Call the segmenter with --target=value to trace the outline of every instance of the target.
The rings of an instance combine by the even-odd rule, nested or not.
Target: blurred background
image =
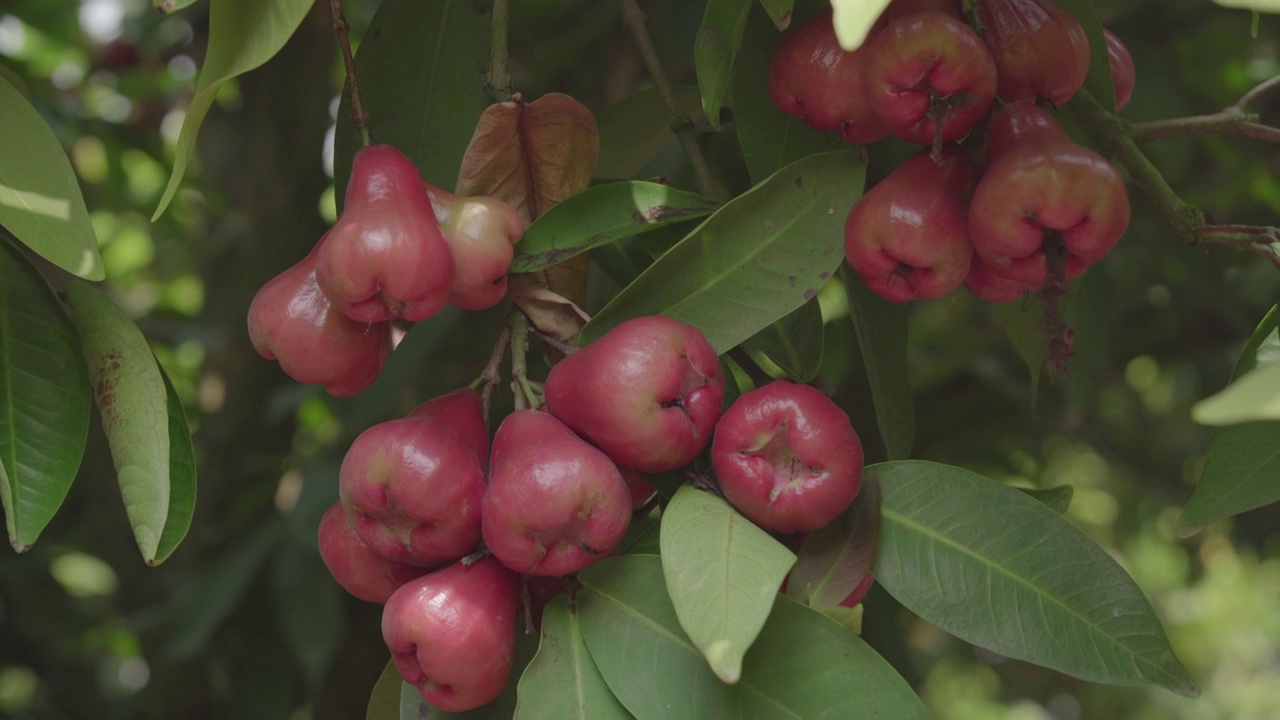
[[[294,383],[251,350],[245,329],[246,309],[257,287],[304,255],[335,217],[332,146],[342,76],[327,4],[320,1],[284,50],[266,66],[225,85],[201,132],[196,161],[170,211],[151,224],[207,43],[208,3],[163,17],[145,0],[0,1],[0,73],[23,88],[61,139],[81,180],[113,291],[146,332],[184,400],[195,435],[201,477],[196,518],[186,542],[164,566],[148,570],[137,556],[99,429],[64,507],[29,554],[0,551],[0,718],[362,718],[368,693],[388,658],[378,630],[379,607],[348,598],[330,579],[315,549],[315,523],[336,496],[336,470],[347,444],[361,430],[475,378],[498,330],[502,308],[468,319],[449,311],[412,331],[371,390],[342,402]],[[878,588],[867,599],[863,635],[915,685],[940,720],[1280,719],[1280,508],[1263,508],[1180,539],[1176,521],[1198,478],[1211,432],[1189,422],[1189,405],[1223,387],[1244,341],[1278,297],[1277,268],[1256,256],[1220,248],[1208,252],[1180,245],[1141,197],[1134,197],[1134,220],[1118,250],[1088,274],[1070,311],[1077,346],[1070,379],[1043,383],[1034,399],[1027,370],[990,310],[964,293],[912,306],[910,366],[918,423],[915,457],[957,464],[1022,487],[1075,487],[1068,517],[1120,560],[1151,598],[1180,656],[1200,681],[1204,695],[1192,701],[1158,689],[1097,686],[975,649],[911,617]],[[1280,70],[1280,19],[1264,16],[1253,39],[1249,12],[1225,10],[1206,0],[1095,0],[1103,22],[1128,43],[1139,73],[1128,118],[1145,120],[1217,111]],[[512,68],[516,88],[532,98],[551,90],[567,91],[598,112],[647,84],[615,0],[524,0],[513,4]],[[1160,141],[1145,147],[1174,187],[1217,223],[1275,224],[1280,207],[1280,152],[1256,140],[1201,137]],[[827,334],[820,384],[850,409],[872,462],[883,456],[843,294],[832,286],[821,293]],[[692,48],[704,3],[647,0],[653,33],[673,83],[694,84]],[[731,132],[706,141],[719,172],[738,193],[748,184]],[[675,139],[640,173],[692,188]],[[378,0],[345,0],[355,39],[370,26]],[[617,256],[601,255],[594,285],[598,301],[614,289]],[[1280,99],[1255,108],[1276,125]]]

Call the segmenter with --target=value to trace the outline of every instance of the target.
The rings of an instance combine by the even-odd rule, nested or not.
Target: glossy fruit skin
[[[1027,292],[1035,291],[1038,287],[1013,280],[1000,276],[988,265],[976,256],[971,264],[969,273],[964,283],[967,290],[980,300],[993,303],[1001,303],[1014,301],[1019,299]]]
[[[573,353],[553,367],[545,383],[547,410],[618,463],[646,473],[657,473],[682,467],[691,461],[707,446],[723,406],[724,378],[716,352],[697,328],[667,316],[646,316],[624,322],[594,342]]]
[[[988,127],[987,141],[989,165],[974,191],[969,210],[970,237],[977,255],[997,274],[1029,287],[1042,287],[1048,275],[1042,243],[1057,232],[1066,246],[1065,279],[1075,278],[1113,249],[1129,223],[1130,207],[1123,179],[1115,168],[1102,157],[1072,141],[1042,108],[1026,102],[1009,104],[994,116]]]
[[[416,406],[407,417],[433,421],[448,427],[464,445],[473,451],[481,468],[487,467],[489,452],[489,437],[481,395],[468,387],[464,387],[426,401]]]
[[[357,535],[339,501],[324,514],[318,527],[318,546],[321,557],[336,582],[355,598],[383,605],[396,589],[424,574],[423,568],[390,561],[371,551]]]
[[[967,276],[973,251],[968,237],[967,204],[974,177],[974,169],[967,155],[955,145],[945,145],[941,153],[941,162],[935,162],[927,149],[911,157],[877,184],[856,203],[845,221],[845,257],[871,290],[891,301],[904,302],[920,298],[937,298],[948,294],[962,283]]]
[[[417,688],[426,702],[445,712],[463,712],[488,703],[499,695],[511,673],[518,610],[519,578],[492,557],[485,557],[468,566],[458,562],[404,585],[387,600],[382,617],[382,633],[400,677]]]
[[[1072,15],[1058,7],[1052,0],[979,0],[977,7],[980,19],[986,28],[983,36],[994,58],[998,72],[998,95],[1007,102],[1033,101],[1042,96],[1055,106],[1065,104],[1083,85],[1090,62],[1090,45],[1084,29]]]
[[[453,285],[454,263],[448,244],[433,213],[425,183],[411,161],[390,145],[376,145],[363,148],[356,153],[341,215],[330,231],[330,240],[317,259],[317,279],[324,292],[345,315],[362,322],[377,322],[399,317],[412,321],[424,320],[438,313],[448,300]]]
[[[847,416],[834,402],[814,388],[779,380],[741,395],[722,417],[716,429],[711,455],[718,482],[726,500],[760,528],[777,533],[812,532],[830,523],[852,503],[860,488],[864,456],[860,441]]]
[[[870,39],[866,45],[867,98],[872,110],[891,134],[910,142],[932,144],[937,134],[937,122],[929,117],[933,104],[946,104],[950,109],[941,109],[941,136],[944,141],[955,141],[967,134],[986,113],[996,92],[996,66],[982,40],[961,20],[944,12],[926,11],[906,15],[896,20]]]
[[[828,7],[786,37],[773,56],[768,73],[768,83],[771,97],[777,107],[785,113],[803,118],[809,126],[821,131],[838,131],[847,142],[858,144],[872,143],[888,133],[872,112],[866,100],[865,53],[861,48],[852,52],[845,52],[837,41],[832,22],[832,10]]]
[[[390,332],[387,323],[365,324],[352,320],[336,310],[318,287],[315,271],[317,254],[328,238],[327,234],[305,258],[266,283],[253,297],[248,314],[248,331],[255,350],[264,358],[277,360],[285,373],[298,382],[323,385],[332,396],[345,397],[357,394],[373,382],[380,372],[390,351]]]
[[[561,576],[576,572],[603,558],[619,544],[630,523],[632,504],[630,492],[616,465],[603,453],[585,442],[552,415],[532,410],[518,410],[505,418],[494,437],[489,484],[483,498],[481,513],[485,546],[507,567],[525,575]]]
[[[514,245],[524,236],[524,223],[515,209],[504,201],[491,197],[459,197],[428,184],[428,190],[434,213],[450,249],[455,268],[449,303],[463,310],[474,311],[493,307],[506,296],[508,271],[514,256]]]
[[[404,418],[374,425],[357,436],[344,458],[339,475],[340,498],[358,534],[374,553],[393,561],[427,568],[443,566],[476,549],[480,538],[480,507],[485,485],[483,471],[473,448],[467,446],[452,429],[439,423],[418,418]]]
[[[1122,40],[1108,29],[1104,29],[1103,33],[1107,46],[1112,79],[1115,93],[1115,107],[1117,112],[1122,111],[1129,104],[1136,82],[1136,70],[1133,59]]]

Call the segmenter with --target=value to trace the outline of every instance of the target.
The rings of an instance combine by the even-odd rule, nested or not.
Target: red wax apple
[[[1136,71],[1133,59],[1122,40],[1109,30],[1104,29],[1104,36],[1107,46],[1111,73],[1115,95],[1115,107],[1117,112],[1121,111],[1129,104],[1136,81]]]
[[[469,448],[473,450],[481,467],[487,467],[489,452],[489,438],[482,400],[479,394],[474,390],[464,387],[444,395],[425,401],[412,410],[408,417],[438,422],[451,429],[456,436]]]
[[[996,273],[984,262],[976,256],[971,263],[969,274],[964,283],[967,290],[980,300],[993,303],[1002,303],[1017,300],[1027,292],[1035,290],[1039,287],[1023,283],[1003,277]]]
[[[986,28],[983,38],[991,50],[998,72],[998,95],[1008,102],[1023,100],[1034,101],[1041,96],[1056,106],[1066,103],[1083,84],[1090,64],[1090,45],[1084,29],[1072,15],[1059,7],[1051,0],[979,0],[977,6],[979,17]]]
[[[334,504],[322,517],[318,530],[318,543],[320,555],[336,582],[348,592],[359,599],[382,604],[402,585],[423,575],[425,569],[388,560],[371,551],[358,536],[340,503]]]
[[[452,254],[455,270],[449,303],[463,310],[482,310],[498,304],[506,295],[507,276],[514,254],[513,245],[523,237],[524,224],[516,210],[504,201],[491,197],[459,197],[428,184],[428,189],[434,212]]]

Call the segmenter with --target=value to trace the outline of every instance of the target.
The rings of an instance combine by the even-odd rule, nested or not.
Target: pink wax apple
[[[449,303],[463,310],[482,310],[496,305],[506,296],[508,271],[514,256],[514,245],[522,238],[525,230],[524,223],[514,208],[500,199],[491,197],[459,197],[428,184],[428,189],[434,212],[454,259],[455,271]]]
[[[1087,75],[1090,62],[1090,45],[1084,29],[1072,15],[1059,7],[1051,0],[978,0],[977,5],[978,15],[985,27],[984,39],[994,57],[998,74],[998,95],[1007,102],[1025,100],[1033,102],[1042,96],[1055,106],[1064,104],[1080,89]]]
[[[812,532],[830,523],[853,502],[860,487],[864,457],[860,441],[847,416],[834,402],[814,388],[779,380],[741,395],[718,422],[712,449],[712,461],[724,498],[745,516],[764,530],[780,533]]]
[[[489,452],[489,437],[482,399],[476,391],[465,387],[423,402],[411,411],[408,417],[433,421],[448,427],[464,444],[474,452],[481,467],[487,467]]]
[[[359,537],[340,503],[334,504],[322,517],[318,530],[318,544],[321,557],[336,582],[350,594],[362,600],[383,604],[397,588],[425,574],[423,568],[391,561],[371,551]]]

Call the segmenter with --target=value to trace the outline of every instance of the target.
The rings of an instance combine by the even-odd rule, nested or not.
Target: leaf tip
[[[34,543],[24,543],[15,538],[11,538],[10,543],[11,546],[16,553],[21,554],[27,552],[32,548]]]

